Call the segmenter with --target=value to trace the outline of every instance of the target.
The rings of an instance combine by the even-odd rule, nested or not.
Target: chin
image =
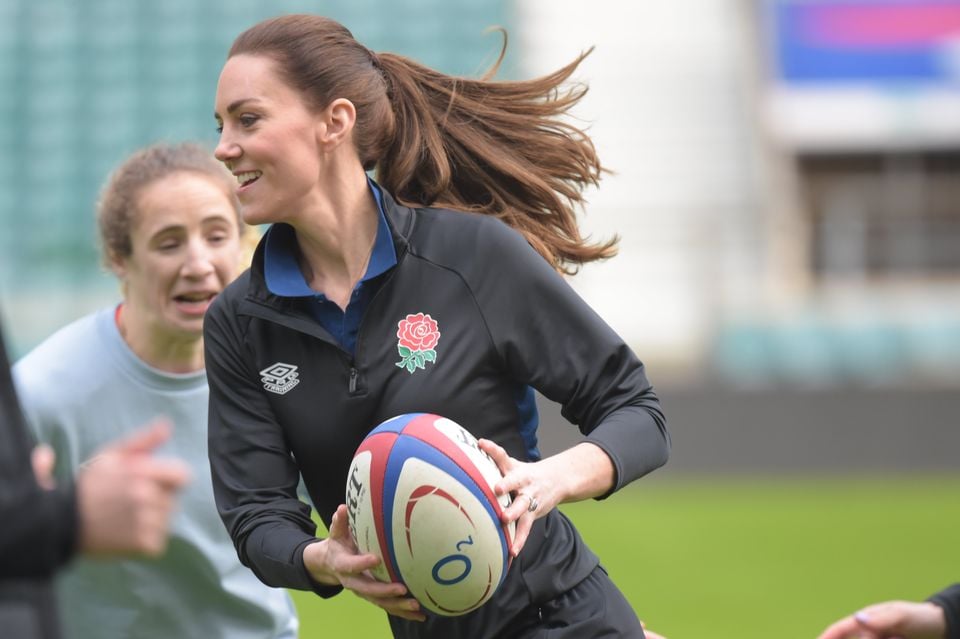
[[[201,339],[203,332],[203,321],[201,317],[197,319],[181,320],[175,322],[169,327],[171,331],[179,334],[184,338],[188,340],[193,339]]]
[[[276,215],[271,212],[253,207],[245,207],[241,206],[241,217],[245,224],[253,226],[272,223],[276,221]]]

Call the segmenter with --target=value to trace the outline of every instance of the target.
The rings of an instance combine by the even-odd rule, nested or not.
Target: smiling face
[[[131,334],[150,341],[152,345],[201,340],[203,317],[212,300],[239,272],[241,249],[239,227],[236,212],[222,186],[209,177],[194,173],[177,172],[152,182],[140,191],[130,230],[131,255],[113,260],[113,269],[121,280],[125,294],[123,318]]]
[[[241,54],[229,58],[221,73],[216,96],[215,115],[222,134],[214,155],[238,178],[238,195],[244,220],[251,225],[287,220],[308,207],[310,199],[320,191],[321,150],[318,138],[323,126],[320,118],[311,112],[299,93],[281,79],[274,61],[264,56]]]

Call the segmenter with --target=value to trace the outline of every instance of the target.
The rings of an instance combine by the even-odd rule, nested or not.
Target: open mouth
[[[216,293],[206,292],[204,293],[191,293],[175,296],[174,299],[177,303],[187,305],[207,305],[216,297]]]
[[[259,171],[248,171],[246,172],[237,173],[236,177],[241,187],[245,187],[251,184],[257,180],[263,173]]]

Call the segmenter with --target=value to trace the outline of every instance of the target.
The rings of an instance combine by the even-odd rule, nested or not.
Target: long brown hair
[[[497,62],[481,79],[451,77],[397,54],[372,52],[355,40],[349,30],[332,19],[311,15],[287,15],[260,22],[235,39],[228,56],[243,54],[264,55],[276,61],[284,80],[301,93],[312,108],[323,109],[334,99],[347,98],[358,112],[353,141],[365,170],[375,169],[378,181],[401,202],[415,206],[439,206],[493,215],[522,233],[530,244],[557,269],[573,274],[581,264],[615,255],[617,238],[591,244],[580,235],[575,210],[583,204],[583,189],[598,182],[604,170],[588,135],[562,118],[587,92],[586,86],[563,87],[590,50],[552,74],[526,81],[492,81],[506,51],[506,37]]]

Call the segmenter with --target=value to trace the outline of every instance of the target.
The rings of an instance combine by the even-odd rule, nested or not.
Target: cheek
[[[244,258],[244,252],[239,244],[237,244],[218,253],[213,260],[213,265],[218,277],[224,286],[230,282],[242,272],[248,265]]]

